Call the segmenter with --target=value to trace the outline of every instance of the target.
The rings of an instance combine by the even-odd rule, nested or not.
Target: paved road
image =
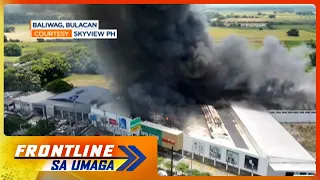
[[[235,124],[234,120],[236,115],[233,116],[232,110],[230,109],[217,109],[217,111],[220,116],[234,143],[236,147],[246,149],[248,149],[248,147],[243,139],[235,126]]]

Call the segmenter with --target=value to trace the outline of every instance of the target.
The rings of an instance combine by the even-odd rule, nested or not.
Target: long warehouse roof
[[[291,136],[278,121],[276,121],[273,117],[263,106],[256,104],[253,105],[245,102],[231,102],[231,107],[235,112],[242,122],[243,126],[247,129],[249,133],[256,142],[263,152],[268,156],[271,163],[273,159],[278,162],[280,161],[285,162],[315,162],[315,159]]]

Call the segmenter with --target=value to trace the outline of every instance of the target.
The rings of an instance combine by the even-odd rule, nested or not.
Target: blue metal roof
[[[76,103],[86,104],[90,104],[92,100],[94,100],[98,98],[103,95],[105,95],[107,99],[108,95],[109,97],[110,92],[109,90],[102,88],[94,86],[87,86],[83,87],[79,87],[75,88],[70,91],[56,95],[52,97],[48,98],[48,100],[52,100],[68,102],[73,102],[74,99]]]

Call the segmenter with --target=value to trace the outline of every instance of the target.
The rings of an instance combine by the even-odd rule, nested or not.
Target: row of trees
[[[55,86],[61,86],[61,82],[54,82],[55,80],[63,78],[73,73],[93,74],[97,73],[97,61],[90,52],[86,46],[80,45],[76,45],[69,50],[65,53],[46,53],[41,50],[38,50],[34,53],[24,55],[19,58],[20,65],[13,67],[7,67],[4,72],[5,87],[5,91],[19,90],[24,91],[37,91],[47,87],[48,83],[53,82]],[[18,56],[21,52],[21,48],[18,44],[5,44],[5,55],[13,55]],[[70,89],[71,85],[69,86],[61,88],[63,89]],[[53,91],[58,91],[52,87]]]
[[[231,13],[232,14],[223,15],[219,13],[211,12],[207,14],[208,19],[212,19],[223,20],[231,18],[258,18],[262,16],[266,16],[271,19],[276,18],[275,12],[274,14],[267,15],[265,14],[263,14],[260,12],[256,15],[239,15]]]
[[[18,39],[11,39],[13,38],[8,39],[6,35],[4,35],[4,42],[23,42]]]
[[[316,67],[316,52],[312,52],[314,53],[309,54],[309,56],[311,63],[310,61],[311,66]]]
[[[26,68],[17,68],[9,67],[4,70],[4,83],[5,91],[14,91],[18,90],[26,92],[29,91],[40,91],[41,89],[41,82],[40,75],[37,74],[33,72]]]
[[[43,136],[48,135],[48,134],[56,129],[56,125],[55,125],[54,121],[50,121],[46,122],[45,120],[39,120],[35,126],[29,128],[26,133],[25,135],[28,136]]]
[[[54,20],[63,19],[68,20],[66,19],[70,19],[74,18],[70,16],[65,16],[61,17],[61,13],[49,13],[46,11],[41,10],[43,11],[41,12],[34,12],[30,13],[21,11],[9,12],[5,12],[4,15],[4,24],[27,24],[31,21],[30,20],[38,19],[47,20]]]
[[[20,130],[20,124],[24,124],[26,121],[19,116],[15,115],[10,115],[8,114],[4,121],[4,131],[5,135],[11,135],[15,132],[19,130]]]
[[[312,11],[301,11],[303,12],[298,12],[295,14],[302,16],[307,16],[314,15],[316,14]]]
[[[15,27],[13,26],[5,26],[4,28],[4,32],[7,33],[14,32],[15,31]]]
[[[316,51],[315,51],[310,54],[309,55],[310,61],[310,65],[314,67],[316,67]],[[313,49],[316,49],[316,42],[313,40],[309,40],[311,41],[307,42],[307,45]]]
[[[30,136],[43,136],[55,130],[55,124],[53,121],[49,121],[47,127],[47,122],[44,120],[39,120],[36,125],[32,127],[31,125],[27,123],[27,119],[23,119],[22,117],[15,115],[7,115],[7,116],[4,121],[4,131],[5,135],[11,135],[15,132],[20,130],[21,129],[28,129],[25,135]]]

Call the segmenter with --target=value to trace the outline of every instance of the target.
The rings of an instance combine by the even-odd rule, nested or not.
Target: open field
[[[34,42],[20,42],[16,44],[19,44],[22,48],[22,55],[23,55],[35,52],[36,50],[40,49],[46,52],[64,52],[68,50],[77,43],[73,42],[40,42],[42,43]],[[13,61],[13,62],[19,59],[19,57],[11,57],[5,56],[4,59],[6,61]],[[7,43],[12,43],[10,42],[9,42]],[[5,44],[7,44],[6,42]]]
[[[72,74],[72,75],[64,79],[66,81],[69,83],[71,83],[75,86],[95,86],[104,88],[109,89],[109,83],[111,83],[107,81],[103,75],[96,75],[76,74]]]
[[[24,54],[32,53],[34,52],[38,49],[40,49],[46,52],[53,52],[58,51],[62,52],[66,51],[77,43],[73,42],[43,42],[39,43],[35,42],[24,42],[22,43],[17,43],[22,47],[23,53]]]
[[[311,26],[305,25],[278,25],[276,30],[266,30],[250,29],[228,28],[209,27],[209,34],[213,37],[215,41],[219,42],[231,35],[237,35],[248,39],[250,47],[254,48],[258,48],[262,46],[262,42],[266,36],[275,36],[281,41],[289,48],[296,45],[300,45],[300,41],[307,41],[311,39],[316,39],[316,36]],[[16,32],[10,33],[6,33],[8,38],[12,37],[12,39],[20,39],[25,41],[18,43],[23,49],[23,54],[26,54],[34,52],[38,49],[41,49],[47,52],[52,52],[56,51],[61,52],[66,51],[77,43],[71,42],[47,42],[39,43],[30,41],[29,29],[29,25],[14,25],[16,28]],[[293,27],[297,27],[300,31],[300,36],[298,37],[287,36],[286,32]],[[5,57],[5,61],[16,61],[20,57]],[[247,13],[248,16],[251,13],[244,12],[242,13]],[[286,17],[285,12],[282,16]],[[21,35],[21,38],[17,37]],[[25,35],[28,34],[28,36]]]
[[[286,123],[282,124],[285,129],[300,143],[305,149],[309,151],[309,153],[315,157],[316,147],[316,126],[315,124],[303,123]]]
[[[316,40],[316,36],[315,33],[308,32],[304,31],[300,31],[300,36],[298,37],[287,36],[286,32],[289,30],[283,30],[285,29],[275,30],[268,30],[248,29],[227,28],[214,27],[210,27],[209,30],[210,35],[217,41],[220,41],[227,37],[231,35],[236,35],[247,38],[249,42],[262,42],[266,36],[273,36],[277,37],[280,41],[304,41],[312,39]]]
[[[234,15],[245,16],[243,15],[250,16],[254,16],[258,18],[250,18],[253,19],[265,20],[274,21],[300,21],[311,20],[315,20],[315,15],[313,16],[301,16],[294,13],[288,13],[290,12],[283,13],[277,12],[274,14],[274,12],[272,11],[259,11],[263,14],[262,15],[258,15],[258,11],[224,11],[219,13],[225,16],[228,15]],[[276,15],[276,18],[268,18],[268,15]],[[242,19],[240,18],[234,18],[237,19]]]
[[[9,56],[5,56],[4,59],[4,61],[8,61],[13,62],[13,63],[18,61],[20,57],[20,56],[15,57]]]
[[[288,23],[293,22],[311,22],[315,20],[315,18],[313,17],[305,16],[307,17],[293,16],[280,16],[276,15],[276,18],[268,18],[266,15],[265,17],[259,16],[256,18],[229,18],[225,21],[238,22],[244,22],[242,23],[249,22],[284,22]]]
[[[5,33],[8,39],[18,39],[22,41],[23,42],[16,43],[19,44],[22,48],[22,55],[32,53],[36,51],[38,49],[40,49],[46,52],[62,52],[66,51],[76,44],[76,42],[43,42],[39,43],[35,40],[32,40],[30,37],[29,25],[28,24],[25,24],[21,25],[7,25],[10,26],[14,26],[15,28],[15,32],[9,33]],[[5,56],[4,60],[6,61],[10,61],[14,62],[18,60],[20,58],[18,57],[9,57]],[[12,42],[7,42],[10,43]]]
[[[7,37],[9,39],[18,39],[23,42],[36,42],[36,39],[31,39],[31,35],[30,33],[29,26],[28,24],[24,24],[22,25],[7,25],[10,26],[14,26],[15,28],[15,32],[8,33],[4,33]]]
[[[295,28],[299,30],[299,31],[303,30],[304,31],[315,33],[316,32],[316,28],[315,25],[310,25],[304,24],[306,25],[273,25],[274,28],[278,29],[289,30],[293,28]]]

